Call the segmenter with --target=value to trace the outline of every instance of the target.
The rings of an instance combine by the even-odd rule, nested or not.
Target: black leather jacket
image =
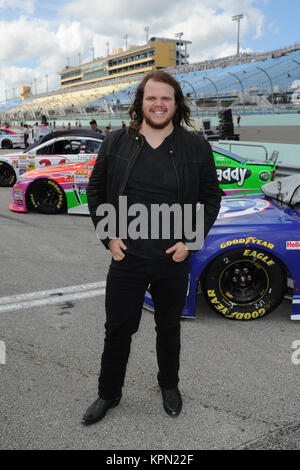
[[[205,216],[204,231],[206,236],[217,216],[219,211],[221,198],[211,146],[204,138],[179,126],[175,129],[174,143],[170,145],[169,152],[173,162],[178,184],[178,203],[183,204],[192,204],[196,206],[197,202],[203,203]],[[117,209],[119,195],[123,194],[131,170],[143,144],[143,138],[136,130],[129,128],[128,130],[122,129],[108,133],[101,147],[87,187],[87,197],[89,209],[95,228],[101,218],[96,213],[98,206],[103,203],[111,203]],[[101,240],[107,249],[109,239]]]

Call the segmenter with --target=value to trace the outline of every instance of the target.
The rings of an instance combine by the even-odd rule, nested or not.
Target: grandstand
[[[166,68],[180,83],[194,113],[200,113],[209,110],[217,111],[224,106],[230,106],[240,112],[250,110],[271,111],[275,109],[298,109],[298,105],[291,102],[292,93],[296,91],[294,85],[300,78],[300,44],[276,50],[255,54],[245,54],[200,62],[192,64]],[[144,74],[138,72],[127,77],[112,78],[104,83],[98,83],[76,86],[46,94],[31,97],[23,101],[13,100],[0,105],[0,119],[10,121],[32,121],[39,120],[42,114],[46,115],[49,120],[62,119],[96,116],[112,116],[127,112],[137,85]]]
[[[18,104],[14,102],[10,109],[5,110],[3,114],[5,119],[9,118],[11,120],[38,120],[43,115],[47,116],[48,119],[53,119],[58,117],[61,115],[66,116],[85,113],[88,108],[93,112],[93,108],[89,105],[92,101],[97,100],[106,95],[113,95],[114,91],[118,92],[120,90],[125,87],[128,87],[128,83],[117,83],[114,85],[107,85],[84,89],[83,89],[61,93],[52,93],[52,94],[29,99]]]

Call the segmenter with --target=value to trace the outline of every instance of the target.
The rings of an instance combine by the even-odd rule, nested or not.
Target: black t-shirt
[[[161,215],[159,219],[159,225],[155,224],[155,220],[151,215],[151,205],[156,205],[164,203],[170,206],[178,201],[178,183],[172,158],[170,152],[174,134],[174,130],[162,143],[162,144],[154,150],[143,136],[144,144],[140,153],[130,173],[124,193],[127,197],[128,208],[133,204],[138,203],[142,204],[148,209],[148,231],[144,224],[142,228],[140,224],[137,225],[137,230],[141,232],[148,232],[148,239],[139,238],[135,239],[130,238],[130,233],[128,238],[123,240],[127,247],[126,252],[145,258],[165,258],[173,256],[173,254],[166,254],[165,251],[180,240],[174,238],[174,218],[172,212],[170,219],[170,235],[168,239],[162,238],[162,232]],[[154,224],[158,235],[158,239],[151,239],[151,228]],[[136,216],[128,216],[128,229],[133,220],[141,217],[138,211]]]

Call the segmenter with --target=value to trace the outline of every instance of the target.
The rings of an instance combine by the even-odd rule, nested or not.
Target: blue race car
[[[263,194],[240,198],[223,197],[218,218],[207,236],[201,249],[190,257],[190,278],[186,304],[181,316],[191,318],[195,317],[197,292],[201,289],[211,308],[226,318],[238,320],[249,320],[263,317],[281,303],[286,292],[288,280],[293,289],[291,319],[300,319],[300,175],[293,175],[273,181],[262,186]],[[150,289],[145,296],[144,307],[153,310],[153,305]]]

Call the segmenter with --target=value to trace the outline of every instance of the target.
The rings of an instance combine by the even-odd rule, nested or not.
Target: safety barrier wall
[[[238,155],[247,159],[262,161],[270,157],[273,151],[279,151],[279,154],[276,166],[277,166],[277,176],[284,175],[289,175],[295,173],[300,173],[300,145],[288,144],[257,142],[224,141],[220,141],[216,145],[227,150],[229,150]]]

